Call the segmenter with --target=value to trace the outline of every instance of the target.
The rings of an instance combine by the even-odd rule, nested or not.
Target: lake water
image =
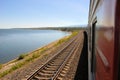
[[[0,29],[0,63],[4,63],[16,58],[17,57],[21,54],[29,52],[34,50],[38,48],[46,45],[52,42],[65,36],[69,35],[69,33],[68,32],[64,32],[55,30],[31,30],[15,29]]]

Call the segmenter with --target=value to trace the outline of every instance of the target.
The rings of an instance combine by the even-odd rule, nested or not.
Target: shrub
[[[0,74],[0,78],[3,77],[9,73],[10,73],[19,68],[26,63],[23,62],[21,63],[19,63],[14,65],[9,69],[1,73]]]
[[[32,59],[34,59],[40,56],[38,55],[40,54],[33,54],[32,57]]]
[[[24,54],[21,54],[18,58],[17,60],[20,60],[26,58],[24,57],[28,55]]]
[[[41,48],[41,53],[44,53],[47,49],[48,48],[43,48],[45,47]]]
[[[0,73],[0,78],[5,76],[6,75],[11,71],[9,70],[7,70],[2,73]]]

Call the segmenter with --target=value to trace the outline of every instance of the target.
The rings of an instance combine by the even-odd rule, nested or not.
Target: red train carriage
[[[89,16],[88,27],[89,25],[88,34],[89,38],[88,48],[88,52],[89,72],[89,80],[120,80],[120,0],[90,0]]]

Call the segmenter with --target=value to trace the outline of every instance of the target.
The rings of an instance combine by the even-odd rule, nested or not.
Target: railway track
[[[71,62],[74,57],[77,50],[80,44],[79,45],[79,41],[80,37],[79,39],[79,34],[76,36],[64,47],[55,55],[50,59],[43,65],[38,69],[40,70],[37,70],[34,74],[30,76],[27,80],[58,80],[62,79],[63,75],[64,77],[67,72],[69,68]]]

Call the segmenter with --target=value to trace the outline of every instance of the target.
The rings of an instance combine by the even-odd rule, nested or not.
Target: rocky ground
[[[81,34],[80,45],[78,48],[78,49],[76,53],[73,57],[72,62],[71,60],[71,64],[67,73],[63,80],[74,80],[76,78],[74,78],[76,74],[76,72],[80,58],[83,46],[83,41],[84,39],[83,34]],[[79,80],[79,79],[78,78],[78,80]]]

